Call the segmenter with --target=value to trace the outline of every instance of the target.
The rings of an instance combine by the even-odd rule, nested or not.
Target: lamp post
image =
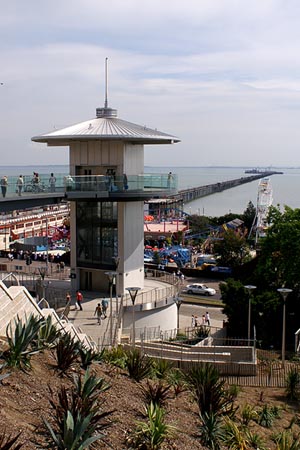
[[[105,272],[105,273],[107,276],[109,281],[110,295],[110,345],[112,348],[113,340],[113,329],[112,314],[113,310],[112,305],[112,290],[114,281],[117,274],[117,272],[116,272],[110,271],[112,272]]]
[[[286,366],[285,365],[285,348],[286,328],[286,299],[288,295],[288,294],[292,292],[292,289],[284,288],[280,288],[276,290],[281,294],[283,301],[283,316],[282,335],[282,367]]]
[[[133,333],[133,348],[135,348],[135,309],[134,307],[137,294],[140,289],[141,291],[141,288],[139,287],[129,287],[125,289],[129,292],[131,298],[132,304],[132,315]]]
[[[179,313],[180,307],[182,303],[183,299],[182,297],[174,296],[173,299],[177,307],[177,330],[179,330]]]
[[[253,292],[256,288],[256,286],[252,285],[244,285],[245,289],[247,289],[249,293],[248,306],[248,341],[250,341],[251,333],[251,302],[252,290]],[[249,345],[249,342],[248,343]]]

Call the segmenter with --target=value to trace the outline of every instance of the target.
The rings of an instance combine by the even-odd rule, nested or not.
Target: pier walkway
[[[278,172],[272,171],[267,171],[257,174],[240,178],[212,184],[181,190],[176,194],[169,196],[169,198],[176,202],[180,202],[187,203],[197,199],[203,197],[224,191],[224,190],[233,188],[243,184],[249,183],[262,178],[268,177],[275,174],[278,174]]]

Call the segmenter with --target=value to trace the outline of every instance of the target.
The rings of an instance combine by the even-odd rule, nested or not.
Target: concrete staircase
[[[0,282],[0,337],[6,337],[6,330],[8,325],[11,324],[13,330],[14,328],[15,320],[21,320],[24,322],[31,314],[38,317],[42,317],[46,318],[51,315],[52,323],[63,333],[68,333],[73,337],[75,341],[79,341],[88,349],[92,349],[96,350],[96,345],[87,335],[79,330],[65,317],[63,319],[59,317],[55,310],[51,308],[42,308],[37,304],[35,300],[24,286],[14,285],[7,287],[2,279]]]

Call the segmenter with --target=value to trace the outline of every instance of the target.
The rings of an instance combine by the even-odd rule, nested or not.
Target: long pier
[[[168,197],[176,202],[180,202],[187,203],[197,199],[203,197],[227,190],[243,184],[249,183],[259,179],[267,177],[279,173],[275,171],[265,171],[254,175],[243,177],[236,179],[216,183],[182,190],[179,190],[177,194]]]

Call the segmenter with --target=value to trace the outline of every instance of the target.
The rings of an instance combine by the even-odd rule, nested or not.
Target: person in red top
[[[83,310],[82,305],[83,297],[82,293],[78,290],[76,292],[76,300],[78,308],[82,311]]]

